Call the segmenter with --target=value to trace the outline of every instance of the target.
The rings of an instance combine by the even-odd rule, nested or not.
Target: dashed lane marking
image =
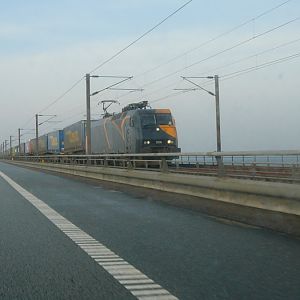
[[[12,187],[35,207],[78,246],[92,258],[99,265],[103,268],[110,274],[135,297],[142,300],[174,300],[179,299],[173,295],[133,266],[128,263],[115,253],[65,218],[38,198],[26,190],[2,172],[0,170],[0,176]]]

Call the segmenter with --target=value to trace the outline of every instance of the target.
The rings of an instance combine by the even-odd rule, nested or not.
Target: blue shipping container
[[[48,153],[60,154],[64,152],[64,134],[63,130],[58,130],[48,134]]]

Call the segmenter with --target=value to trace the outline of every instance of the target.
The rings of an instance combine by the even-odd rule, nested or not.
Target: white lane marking
[[[108,262],[104,262],[101,260],[97,260],[97,262],[102,262],[100,263],[104,266],[118,266],[127,265],[127,262],[118,261]]]
[[[131,265],[105,246],[96,240],[51,208],[41,200],[26,190],[2,172],[0,170],[0,176],[21,195],[34,206],[66,235],[78,246],[84,251],[112,276],[133,295],[138,299],[159,300],[167,299],[174,300],[178,299],[165,289],[163,288],[133,266]]]
[[[140,296],[139,299],[142,300],[176,300],[177,298],[171,295],[165,295],[155,296],[151,296],[147,295],[149,296]]]
[[[136,285],[138,284],[134,285],[125,285],[125,287],[130,287],[132,289],[140,290],[144,289],[142,290],[147,289],[161,289],[161,286],[157,284],[153,284],[149,283],[150,284]]]
[[[166,290],[162,289],[146,289],[144,290],[132,290],[131,293],[136,296],[138,297],[138,296],[155,295],[159,296],[162,295],[169,295],[169,294]]]
[[[154,282],[150,279],[141,279],[139,280],[135,279],[131,280],[133,279],[129,280],[131,279],[127,280],[120,280],[121,283],[125,285],[128,284],[139,284],[152,283]]]
[[[119,274],[121,275],[116,275],[115,278],[119,280],[130,279],[148,279],[148,277],[142,274],[134,275],[127,274],[125,275]]]
[[[97,258],[97,261],[106,262],[111,262],[124,261],[123,259],[119,258],[113,258],[115,257],[110,258],[104,257],[106,258]]]

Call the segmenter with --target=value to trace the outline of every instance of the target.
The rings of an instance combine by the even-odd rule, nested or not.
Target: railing
[[[95,167],[116,168],[139,169],[151,171],[156,171],[180,173],[198,175],[217,176],[278,181],[300,183],[300,151],[245,151],[241,152],[219,152],[163,153],[135,154],[113,154],[91,155],[55,155],[33,156],[24,156],[6,157],[7,159],[38,162],[44,163],[78,165],[87,165]]]

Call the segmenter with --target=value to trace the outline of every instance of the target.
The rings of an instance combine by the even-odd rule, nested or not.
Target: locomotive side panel
[[[117,115],[99,120],[94,123],[92,127],[92,154],[101,153],[128,153],[128,137],[127,130],[129,122],[130,117],[127,113],[123,113]]]
[[[92,154],[107,153],[109,153],[109,147],[107,143],[106,144],[105,133],[103,127],[102,120],[98,120],[93,123],[91,129],[91,150]]]
[[[140,117],[138,111],[135,110],[130,112],[130,118],[127,124],[126,130],[127,134],[126,139],[127,137],[127,143],[128,153],[140,153],[141,151],[140,146],[142,138],[142,133],[141,128]]]

